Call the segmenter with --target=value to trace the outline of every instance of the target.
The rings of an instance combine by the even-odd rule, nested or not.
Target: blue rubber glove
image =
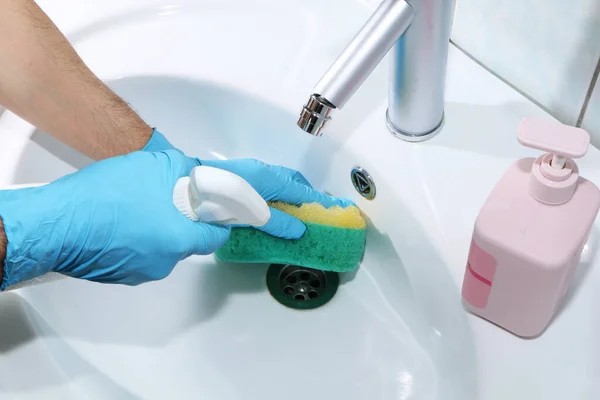
[[[329,196],[315,190],[300,172],[280,166],[269,165],[253,159],[236,159],[232,160],[204,160],[200,161],[202,165],[210,166],[226,170],[236,174],[245,179],[266,201],[281,201],[297,205],[308,203],[318,202],[328,208],[337,205],[343,207],[355,204],[350,201]],[[289,239],[298,239],[304,234],[306,227],[301,221],[279,210],[271,208],[271,218],[267,224],[259,229],[274,236]],[[143,150],[156,151],[174,148],[158,130],[154,129],[153,135],[149,142]]]
[[[226,242],[230,232],[228,227],[192,222],[181,214],[173,205],[172,194],[175,183],[180,177],[188,176],[198,162],[173,149],[162,152],[138,152],[101,161],[43,187],[16,190],[0,191],[0,213],[8,241],[4,276],[1,288],[54,271],[70,276],[100,282],[133,285],[166,277],[178,262],[193,254],[210,254]]]
[[[345,207],[355,204],[349,200],[332,197],[313,189],[304,176],[299,172],[285,167],[270,165],[254,159],[235,159],[231,160],[200,160],[202,165],[223,169],[238,175],[245,180],[267,201],[280,201],[297,205],[317,202],[328,208],[335,206]],[[306,227],[301,221],[277,209],[271,208],[271,217],[268,223],[262,227],[256,228],[274,236],[289,239],[298,239],[305,233]]]

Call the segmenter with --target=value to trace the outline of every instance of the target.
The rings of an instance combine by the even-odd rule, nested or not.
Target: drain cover
[[[267,286],[271,294],[277,301],[286,306],[291,308],[304,310],[317,308],[327,303],[336,293],[339,282],[338,274],[334,272],[328,272],[294,265],[276,264],[272,264],[269,268],[267,274]]]
[[[376,195],[376,190],[374,182],[372,178],[367,171],[359,167],[355,167],[351,172],[351,178],[353,186],[360,195],[369,200],[373,200]]]

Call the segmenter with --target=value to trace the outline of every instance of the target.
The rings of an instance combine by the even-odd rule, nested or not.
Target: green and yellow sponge
[[[307,228],[305,234],[299,240],[288,240],[274,237],[253,228],[233,228],[230,240],[220,249],[215,254],[218,259],[229,262],[244,263],[268,263],[296,265],[328,271],[345,272],[354,270],[360,262],[364,251],[366,236],[366,224],[359,210],[355,205],[344,208],[338,206],[326,208],[317,203],[305,204],[297,206],[279,202],[274,202],[269,205],[296,217],[304,222]]]

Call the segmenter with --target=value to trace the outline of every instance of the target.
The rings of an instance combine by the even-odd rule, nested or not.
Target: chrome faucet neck
[[[442,127],[444,116],[444,91],[452,7],[452,0],[383,0],[369,19],[317,84],[311,99],[304,108],[298,124],[303,129],[319,137],[326,122],[331,119],[330,114],[333,108],[341,109],[388,52],[392,50],[387,119],[388,128],[396,137],[411,141],[422,141],[433,137]],[[322,119],[317,116],[325,110],[319,106],[319,112],[311,111],[315,97],[328,107]]]

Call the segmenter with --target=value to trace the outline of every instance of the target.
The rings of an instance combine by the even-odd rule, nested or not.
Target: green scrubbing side
[[[296,265],[328,271],[345,272],[354,270],[360,262],[364,251],[366,235],[366,229],[356,229],[335,227],[306,222],[307,229],[304,235],[299,240],[288,240],[274,237],[252,228],[232,228],[230,240],[220,249],[215,254],[218,259],[229,262],[244,263],[267,263]]]

